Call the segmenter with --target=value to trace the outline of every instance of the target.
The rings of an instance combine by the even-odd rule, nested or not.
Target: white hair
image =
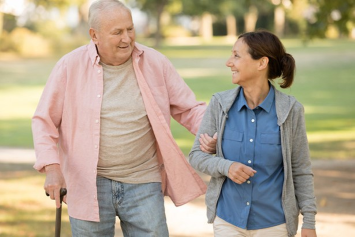
[[[95,0],[91,5],[89,9],[89,14],[88,19],[89,27],[94,29],[99,30],[100,26],[100,20],[101,16],[104,16],[104,12],[113,8],[118,7],[127,10],[131,14],[131,10],[120,1],[118,0]]]

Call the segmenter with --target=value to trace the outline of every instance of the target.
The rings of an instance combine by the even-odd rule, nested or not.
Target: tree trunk
[[[237,27],[236,20],[235,16],[230,14],[231,15],[227,15],[226,19],[227,31],[227,36],[230,37],[236,37],[237,33]]]
[[[161,22],[162,14],[166,5],[168,0],[162,0],[160,4],[157,7],[157,11],[156,26],[155,43],[155,45],[154,46],[158,48],[159,47],[160,47],[162,35],[161,34]]]
[[[1,37],[3,29],[3,25],[4,13],[0,11],[0,37]]]
[[[283,7],[281,6],[279,6],[275,8],[274,15],[274,20],[275,34],[280,37],[282,37],[284,36],[285,20],[285,11]]]
[[[75,31],[78,35],[85,36],[87,37],[88,35],[89,30],[88,21],[89,4],[89,0],[85,2],[85,3],[78,6],[78,13],[79,21]]]
[[[258,19],[258,11],[256,7],[254,6],[250,6],[248,12],[244,14],[245,26],[245,31],[248,32],[255,31],[257,19]]]
[[[201,19],[200,34],[204,40],[208,40],[207,41],[213,38],[213,25],[212,16],[211,14],[206,12],[206,13],[203,14]]]

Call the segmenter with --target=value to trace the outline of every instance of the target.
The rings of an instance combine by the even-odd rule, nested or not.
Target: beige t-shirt
[[[117,66],[113,66],[102,64],[104,75],[104,90],[101,110],[100,129],[100,145],[98,167],[98,175],[117,181],[128,183],[138,183],[161,182],[161,178],[156,153],[156,140],[148,118],[132,64],[132,60],[130,59],[122,65]]]

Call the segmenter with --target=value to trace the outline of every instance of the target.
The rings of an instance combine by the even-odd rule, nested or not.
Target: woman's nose
[[[231,63],[231,58],[229,58],[226,62],[226,66],[228,67],[232,67],[233,65],[232,61]]]

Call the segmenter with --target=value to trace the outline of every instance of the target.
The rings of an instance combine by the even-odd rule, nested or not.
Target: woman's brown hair
[[[273,79],[278,78],[282,76],[283,81],[279,84],[281,88],[287,88],[291,86],[293,82],[295,69],[295,61],[292,55],[286,53],[285,49],[279,38],[275,35],[265,30],[258,30],[254,32],[248,32],[243,34],[238,37],[238,39],[243,38],[244,42],[248,45],[250,54],[252,58],[256,60],[265,57],[269,57],[268,79]]]

